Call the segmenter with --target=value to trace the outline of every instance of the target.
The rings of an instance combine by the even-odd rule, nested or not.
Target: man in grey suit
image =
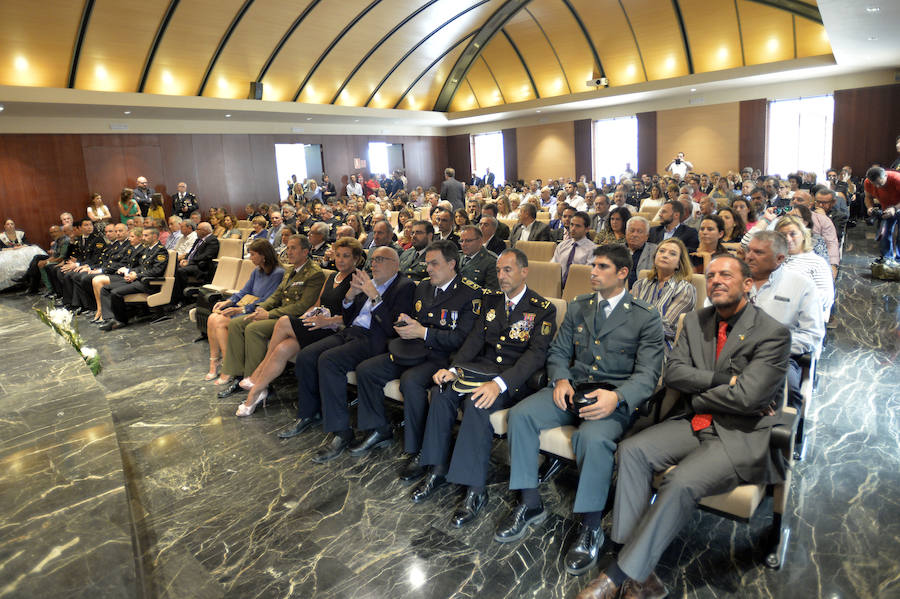
[[[518,212],[519,219],[510,236],[510,244],[512,248],[518,240],[532,241],[551,241],[550,232],[547,224],[536,220],[537,214],[537,210],[533,204],[525,203],[520,205]]]
[[[613,471],[616,442],[632,424],[636,410],[652,395],[660,376],[664,355],[663,326],[658,312],[653,306],[631,296],[624,288],[632,260],[627,249],[619,245],[605,245],[594,250],[590,279],[593,293],[577,296],[568,306],[564,321],[547,354],[548,387],[532,395],[511,409],[508,418],[508,432],[510,447],[510,490],[521,490],[521,502],[499,525],[494,539],[499,542],[511,542],[523,537],[529,525],[543,520],[547,514],[538,491],[538,462],[541,431],[560,426],[577,426],[572,442],[580,473],[573,511],[583,514],[581,530],[564,558],[567,572],[578,576],[593,566],[604,539],[601,522]]]
[[[453,211],[465,208],[464,198],[465,194],[465,188],[463,183],[455,179],[455,169],[449,167],[444,170],[445,179],[442,183],[439,199],[449,201],[453,207]]]
[[[648,242],[650,223],[646,218],[639,216],[633,216],[626,223],[626,244],[632,255],[632,268],[629,274],[628,281],[629,289],[633,286],[640,271],[651,269],[658,244]]]
[[[733,256],[720,256],[711,261],[706,270],[708,297],[712,306],[688,314],[679,340],[668,359],[665,377],[666,385],[682,393],[682,403],[666,421],[645,430],[620,444],[612,539],[624,545],[615,563],[580,593],[577,598],[613,598],[624,585],[624,597],[665,597],[666,589],[653,571],[662,553],[688,521],[699,500],[705,496],[724,493],[743,483],[774,483],[784,481],[786,464],[779,453],[770,450],[770,438],[783,390],[791,344],[790,331],[746,299],[753,283],[748,266]],[[677,468],[665,474],[655,500],[650,506],[652,476],[677,464]]]

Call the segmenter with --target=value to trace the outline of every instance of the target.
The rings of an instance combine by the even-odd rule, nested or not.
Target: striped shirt
[[[823,306],[823,311],[827,319],[834,301],[835,293],[831,267],[825,259],[813,252],[807,252],[799,254],[790,255],[784,263],[784,270],[797,272],[806,276],[812,280],[816,287]]]
[[[696,306],[696,289],[690,280],[677,280],[670,278],[660,286],[658,279],[638,278],[631,290],[631,295],[645,301],[652,305],[659,311],[663,324],[665,340],[665,355],[669,353],[674,344],[678,321],[681,314],[691,312]]]

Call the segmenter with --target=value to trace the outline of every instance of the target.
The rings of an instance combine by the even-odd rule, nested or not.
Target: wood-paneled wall
[[[690,107],[657,112],[657,165],[660,170],[665,168],[678,152],[684,152],[686,160],[690,161],[697,172],[719,171],[723,173],[738,169],[739,107],[737,102],[722,104]]]
[[[456,172],[455,178],[460,181],[467,184],[471,179],[471,151],[470,138],[469,134],[460,134],[446,137],[447,157],[447,166],[454,168]],[[443,172],[439,180],[443,181]]]
[[[839,168],[846,165],[852,166],[854,174],[862,177],[873,163],[879,163],[887,169],[896,156],[895,139],[900,133],[900,84],[893,85],[835,91],[835,101],[834,112],[832,150],[832,167]]]
[[[749,166],[755,168],[764,169],[766,162],[768,101],[764,98],[751,100],[741,101],[739,105],[739,163],[735,167],[743,168]]]
[[[657,113],[653,110],[652,112],[637,113],[638,127],[638,163],[637,168],[640,173],[657,173]]]
[[[584,174],[588,179],[592,179],[593,165],[593,146],[592,123],[591,118],[573,121],[574,133],[575,171],[572,175],[576,178],[580,178]]]
[[[514,183],[518,181],[518,163],[517,140],[517,130],[514,128],[502,130],[504,158],[505,181]]]
[[[106,135],[0,135],[0,218],[13,218],[30,239],[45,245],[48,241],[47,228],[64,211],[70,211],[77,219],[86,216],[86,208],[91,192],[99,192],[116,219],[118,194],[124,186],[133,187],[138,176],[147,177],[153,189],[166,195],[173,193],[178,182],[185,181],[191,191],[197,194],[202,209],[218,205],[240,214],[245,203],[278,202],[280,183],[276,180],[275,143],[322,144],[326,170],[337,187],[344,175],[353,171],[353,158],[366,158],[370,140],[404,144],[407,179],[411,186],[439,186],[443,170],[448,163],[447,144],[445,137],[298,135],[166,135],[110,134]],[[165,202],[167,215],[171,207]]]
[[[518,128],[517,133],[517,155],[519,170],[519,177],[527,181],[541,177],[544,182],[561,177],[576,177],[575,166],[574,135],[574,121]]]

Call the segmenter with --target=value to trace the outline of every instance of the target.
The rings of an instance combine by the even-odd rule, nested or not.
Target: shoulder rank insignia
[[[551,328],[551,323],[547,321],[543,321],[541,327],[541,334],[545,336],[550,334]]]
[[[545,309],[549,307],[551,302],[548,300],[542,300],[538,298],[532,296],[531,301],[531,302],[540,306]]]
[[[481,288],[476,282],[475,282],[465,277],[462,277],[462,282],[467,286],[477,291],[482,289]]]

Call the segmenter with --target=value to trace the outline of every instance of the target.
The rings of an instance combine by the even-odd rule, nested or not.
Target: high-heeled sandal
[[[239,383],[239,388],[249,391],[251,390],[255,383],[248,377],[244,377]]]
[[[244,403],[240,403],[235,414],[238,417],[244,417],[252,415],[259,403],[262,402],[264,408],[265,407],[265,403],[268,396],[268,388],[262,390],[252,405],[248,406]]]
[[[218,377],[219,371],[220,365],[221,367],[222,358],[210,358],[210,372],[205,375],[204,380],[206,381],[210,381]]]
[[[234,377],[228,376],[224,379],[222,379],[222,375],[220,374],[218,379],[213,383],[216,385],[225,385],[230,384]]]

